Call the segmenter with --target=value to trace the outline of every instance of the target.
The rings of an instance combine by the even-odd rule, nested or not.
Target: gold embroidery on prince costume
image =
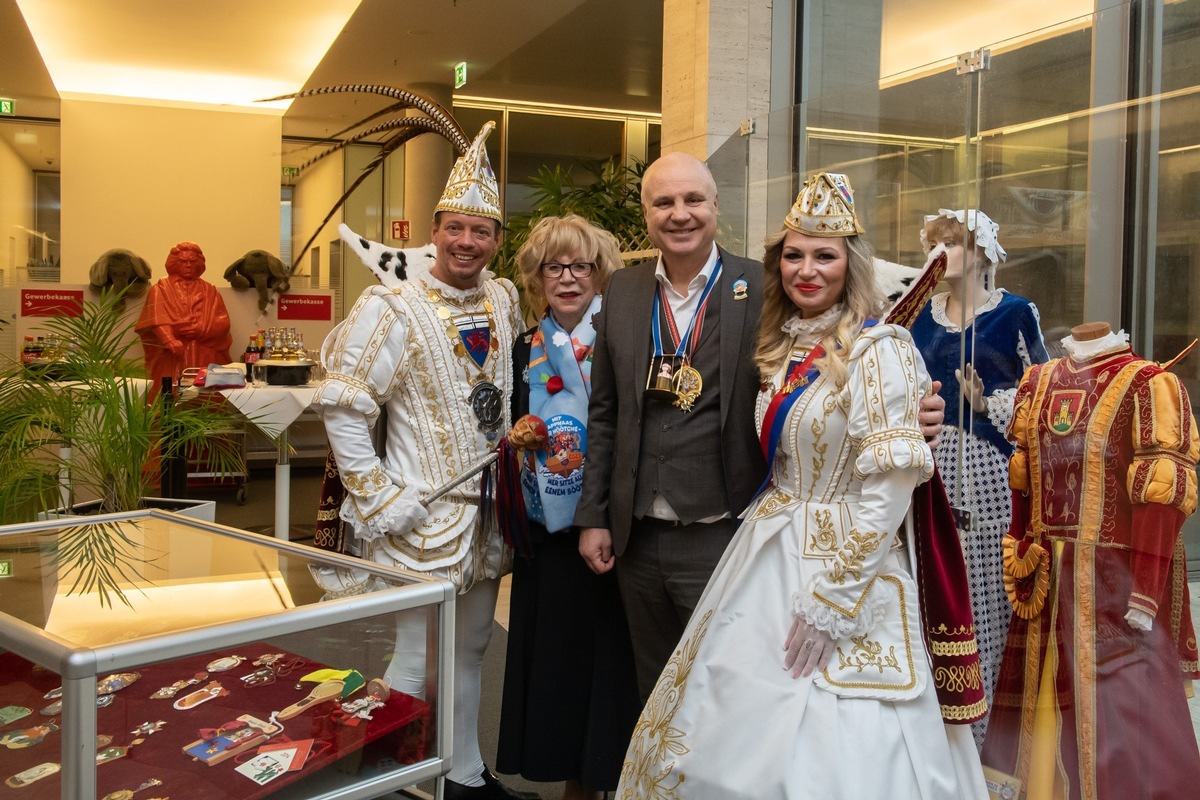
[[[1091,355],[1076,355],[1030,368],[1019,388],[1009,435],[1016,445],[1010,464],[1010,482],[1014,489],[1014,524],[1005,542],[1005,578],[1017,610],[1001,670],[983,763],[1020,779],[1031,795],[1061,790],[1068,799],[1189,796],[1200,781],[1200,764],[1182,687],[1195,674],[1195,638],[1189,611],[1179,528],[1196,503],[1195,463],[1200,447],[1187,396],[1177,377],[1138,357],[1114,334],[1115,343]]]
[[[350,518],[370,536],[383,536],[374,543],[399,564],[421,570],[454,567],[447,576],[463,589],[481,577],[500,576],[511,556],[493,532],[472,536],[479,519],[477,490],[467,485],[431,504],[425,516],[404,530],[393,531],[388,523],[390,509],[403,494],[418,496],[462,473],[487,453],[487,443],[469,399],[470,389],[485,380],[507,395],[511,371],[508,358],[518,322],[515,290],[508,281],[484,280],[477,289],[459,290],[437,281],[427,272],[418,272],[398,288],[372,287],[348,315],[331,340],[334,362],[347,364],[322,384],[323,402],[358,409],[373,420],[386,405],[389,449],[380,467],[363,476],[342,469],[342,480],[351,490],[342,509],[343,518]],[[445,313],[448,301],[467,309],[481,309],[477,316],[487,320],[488,350],[482,366],[465,353],[462,337],[450,338]]]

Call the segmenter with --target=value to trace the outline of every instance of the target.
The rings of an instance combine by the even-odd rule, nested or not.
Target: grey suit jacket
[[[611,529],[615,554],[621,555],[629,538],[640,448],[643,393],[651,359],[651,318],[653,297],[657,287],[654,260],[619,270],[610,280],[596,324],[597,333],[591,378],[592,392],[589,411],[587,457],[582,496],[573,522],[578,526]],[[766,471],[755,428],[754,411],[760,380],[752,359],[761,304],[762,264],[732,255],[718,248],[723,267],[716,291],[723,292],[720,319],[720,407],[721,429],[711,434],[721,438],[726,489],[732,515],[740,514],[761,484]],[[746,281],[747,299],[735,301],[732,288],[737,280]]]

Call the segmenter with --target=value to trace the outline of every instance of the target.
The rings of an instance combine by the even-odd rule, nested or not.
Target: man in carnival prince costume
[[[511,568],[511,557],[489,515],[481,514],[478,483],[465,482],[427,507],[420,500],[435,488],[468,470],[491,451],[507,427],[511,377],[510,354],[519,323],[518,294],[510,281],[492,278],[484,269],[500,245],[502,219],[497,186],[483,143],[495,124],[488,121],[466,153],[456,163],[436,210],[430,238],[438,252],[432,267],[413,270],[406,281],[392,289],[378,284],[367,289],[323,344],[323,357],[328,373],[316,397],[347,495],[339,513],[354,536],[349,548],[365,559],[437,575],[456,584],[454,662],[454,766],[447,777],[444,794],[447,800],[534,797],[506,789],[482,763],[477,732],[482,658],[489,642],[500,577]],[[426,631],[422,615],[408,615],[399,622],[395,650],[387,675],[394,688],[419,697],[425,693]],[[372,429],[385,409],[387,422],[380,454],[372,444]]]

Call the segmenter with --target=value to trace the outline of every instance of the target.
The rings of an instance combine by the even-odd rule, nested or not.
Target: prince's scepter
[[[501,451],[497,449],[491,451],[482,459],[464,472],[431,490],[420,502],[427,508],[433,502],[448,493],[453,489],[484,471],[499,457]]]

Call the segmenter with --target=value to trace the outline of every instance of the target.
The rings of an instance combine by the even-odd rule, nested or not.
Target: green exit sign
[[[467,62],[463,61],[456,64],[454,68],[454,88],[457,89],[465,85],[467,81]]]
[[[15,116],[15,100],[10,99],[0,98],[0,116]]]
[[[282,169],[282,177],[289,179],[298,177],[300,173],[300,168],[297,166],[284,166]]]
[[[10,560],[0,560],[0,578],[4,578],[11,577],[13,573],[13,562]]]

